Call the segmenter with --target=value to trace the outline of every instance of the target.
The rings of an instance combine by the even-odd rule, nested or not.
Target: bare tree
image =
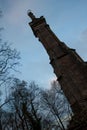
[[[16,70],[15,67],[19,62],[18,63],[18,59],[20,59],[19,54],[16,49],[14,49],[12,50],[10,46],[11,45],[9,45],[6,43],[0,43],[0,85],[8,79],[9,77],[10,70]]]
[[[58,84],[55,80],[52,84],[52,85],[51,89],[47,91],[43,91],[42,95],[42,99],[41,101],[43,106],[44,104],[44,110],[45,108],[48,112],[47,117],[48,119],[49,116],[54,119],[54,124],[59,127],[60,127],[61,130],[65,130],[66,126],[65,128],[66,124],[65,123],[66,117],[68,117],[68,113],[69,114],[67,110],[69,108],[66,106],[69,106],[68,102],[65,97],[62,90],[61,89],[59,85],[58,87]]]
[[[17,64],[19,64],[18,60],[20,59],[19,52],[18,53],[16,49],[12,49],[11,44],[6,43],[8,42],[3,42],[0,34],[0,87],[8,78],[9,80],[9,75],[11,71],[12,74],[12,70],[17,70],[15,68]],[[0,19],[3,15],[1,9],[0,11]],[[0,33],[1,31],[2,29],[3,31],[3,27],[0,27]]]
[[[18,60],[20,59],[19,52],[18,53],[16,49],[12,49],[11,45],[7,43],[2,41],[1,34],[2,29],[3,31],[3,27],[0,27],[0,90],[2,86],[3,87],[6,87],[4,86],[8,84],[8,87],[11,81],[12,77],[11,73],[12,74],[13,72],[11,71],[16,71],[16,67],[15,69],[16,65],[20,64],[19,63]],[[7,101],[5,102],[0,105],[0,130],[4,129],[2,126],[4,117],[6,116],[4,115],[8,113],[6,111],[5,113],[2,107],[8,103],[10,101]],[[3,16],[2,13],[1,9],[0,12],[0,18]],[[7,129],[9,129],[7,126],[6,124]]]
[[[11,92],[8,98],[8,100],[9,100],[11,101],[8,104],[8,108],[10,112],[14,116],[10,117],[11,121],[11,123],[9,119],[8,118],[8,122],[9,122],[10,122],[11,126],[9,126],[9,123],[8,123],[8,127],[12,128],[14,130],[14,129],[23,130],[41,130],[41,117],[38,111],[39,110],[38,99],[39,93],[39,89],[37,85],[33,82],[28,86],[25,81],[21,81],[17,79],[15,79],[13,84],[14,86],[13,90],[12,88],[12,94]],[[13,99],[11,100],[9,99]]]

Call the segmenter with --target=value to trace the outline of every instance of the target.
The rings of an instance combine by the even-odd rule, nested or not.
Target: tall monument
[[[36,18],[32,12],[29,12],[28,15],[31,19],[32,20],[29,24],[32,29],[33,33],[34,33],[35,37],[37,37],[44,47],[48,54],[50,59],[50,63],[52,66],[60,84],[62,89],[70,104],[74,115],[79,115],[79,113],[83,111],[83,107],[85,112],[87,109],[87,63],[82,60],[80,56],[76,53],[75,49],[72,49],[67,46],[64,42],[60,41],[52,31],[46,21],[44,17],[42,15],[40,18]]]

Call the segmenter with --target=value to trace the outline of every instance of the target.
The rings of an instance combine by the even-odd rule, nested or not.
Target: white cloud
[[[85,41],[87,45],[87,29],[85,29],[81,34],[81,39],[84,43]]]
[[[32,2],[30,1],[23,1],[19,0],[19,1],[16,0],[12,5],[12,0],[11,2],[10,0],[11,4],[7,12],[6,17],[7,21],[11,24],[16,24],[20,25],[25,19],[25,16],[27,19],[27,11],[31,6],[31,9],[35,7],[34,6]]]
[[[77,52],[82,58],[82,59],[86,61],[87,59],[87,29],[86,29],[80,33],[78,38],[76,42],[76,48]]]

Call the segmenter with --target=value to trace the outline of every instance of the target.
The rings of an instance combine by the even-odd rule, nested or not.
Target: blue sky
[[[50,26],[53,31],[58,37],[61,41],[65,42],[69,47],[76,49],[77,52],[86,62],[87,58],[87,0],[0,0],[0,9],[2,9],[4,17],[1,20],[0,26],[2,26],[6,29],[2,32],[2,37],[4,41],[6,41],[13,44],[11,45],[16,48],[21,54],[21,58],[20,63],[21,61],[22,66],[19,67],[19,72],[20,70],[21,74],[16,74],[17,77],[24,80],[29,81],[33,80],[37,82],[41,87],[49,87],[49,83],[54,79],[56,78],[54,74],[53,75],[53,70],[49,63],[49,58],[45,50],[39,41],[34,36],[31,29],[28,24],[31,20],[27,15],[27,11],[28,9],[32,10],[36,17],[39,17],[43,15],[46,19],[47,22]]]

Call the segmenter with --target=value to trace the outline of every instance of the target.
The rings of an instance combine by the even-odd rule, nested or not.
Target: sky
[[[34,35],[29,25],[27,24],[32,21],[31,20],[27,15],[27,11],[30,9],[35,15],[37,17],[43,16],[45,17],[47,22],[50,26],[53,31],[61,41],[65,42],[70,48],[74,48],[79,55],[86,61],[87,59],[87,0],[0,0],[0,8],[3,12],[3,16],[1,20],[0,21],[0,26],[4,27],[4,29],[2,32],[2,37],[3,41],[5,41],[9,43],[12,43],[12,47],[16,48],[20,53],[21,58],[20,63],[22,64],[18,68],[21,73],[17,73],[14,75],[20,79],[27,81],[34,81],[39,84],[40,87],[47,88],[49,87],[51,81],[56,78],[55,74],[53,73],[53,69],[49,63],[49,58],[45,50],[42,45]]]

